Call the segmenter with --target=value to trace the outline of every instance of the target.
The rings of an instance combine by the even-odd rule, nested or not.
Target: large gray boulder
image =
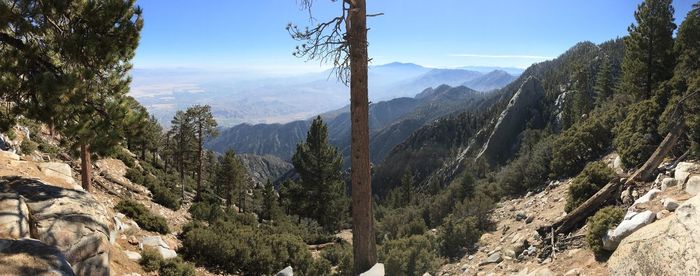
[[[7,239],[15,239],[28,238],[30,237],[29,220],[29,212],[26,204],[23,198],[19,194],[12,192],[6,192],[4,193],[0,193],[0,239],[4,238]]]
[[[50,246],[56,247],[65,257],[77,275],[110,275],[109,262],[109,253],[110,247],[109,236],[112,225],[105,207],[93,197],[85,191],[54,186],[42,182],[38,180],[15,177],[1,177],[0,182],[0,193],[18,195],[25,201],[29,215],[29,232],[32,238],[37,239]],[[0,213],[5,211],[0,209]]]
[[[656,222],[640,229],[624,239],[608,261],[608,270],[611,275],[700,275],[700,243],[696,242],[700,240],[700,196],[696,196],[681,204],[672,216]]]
[[[0,239],[0,275],[42,275],[71,276],[75,274],[61,251],[54,247],[37,240],[29,239],[12,240]]]
[[[140,249],[145,250],[143,249],[150,248],[155,250],[165,259],[169,259],[177,257],[177,253],[168,246],[163,240],[160,236],[147,236],[142,239],[139,245]]]
[[[385,274],[385,269],[383,264],[381,263],[376,263],[375,265],[371,267],[368,271],[365,272],[360,274],[360,276],[384,276]]]
[[[541,105],[545,92],[539,81],[533,77],[529,77],[521,86],[511,99],[508,105],[501,114],[488,140],[477,157],[477,159],[483,157],[492,164],[503,161],[511,151],[512,146],[516,141],[518,136],[524,129],[527,122],[535,115],[531,112]]]
[[[676,165],[676,167],[674,173],[674,178],[680,183],[685,183],[685,182],[689,175],[690,175],[694,172],[696,173],[700,173],[700,164],[697,164],[689,162],[681,162]]]

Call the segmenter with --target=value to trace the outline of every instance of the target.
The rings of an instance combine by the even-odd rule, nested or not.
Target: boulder
[[[685,181],[692,172],[700,172],[700,164],[698,164],[687,162],[681,162],[676,165],[676,167],[674,173],[674,178],[680,183],[684,183]]]
[[[670,218],[658,221],[639,230],[624,239],[608,261],[608,272],[612,275],[700,275],[700,243],[696,242],[700,239],[700,196],[695,196],[679,206]]]
[[[479,265],[480,266],[496,263],[500,263],[503,260],[500,252],[495,252],[491,254],[485,259],[480,262]]]
[[[140,261],[142,257],[140,253],[132,251],[125,250],[124,253],[127,257],[129,260],[138,262],[139,261]]]
[[[76,184],[75,180],[72,175],[72,169],[68,164],[59,162],[44,162],[40,163],[36,163],[42,173],[49,177],[54,177],[62,180],[70,184]]]
[[[277,273],[276,276],[293,276],[293,268],[291,266],[287,266],[282,270]]]
[[[61,251],[54,247],[37,240],[31,239],[10,240],[0,239],[0,275],[45,275],[68,276],[75,275],[70,265]]]
[[[26,204],[23,198],[16,193],[11,192],[9,193],[0,193],[0,239],[13,239],[30,238],[30,232],[28,220],[29,218],[29,212]]]
[[[675,178],[664,178],[664,179],[660,181],[661,185],[661,190],[664,191],[670,187],[676,186],[678,182]]]
[[[700,191],[700,174],[690,175],[685,185],[685,191],[691,195],[695,195],[699,193]]]
[[[662,202],[664,209],[670,211],[674,211],[679,207],[679,203],[678,202],[674,200],[669,198],[665,198]]]
[[[647,203],[648,202],[654,199],[657,195],[657,194],[661,192],[661,190],[657,189],[651,189],[644,195],[636,199],[632,206],[633,207],[639,204]]]
[[[38,180],[15,177],[1,177],[0,182],[0,193],[15,193],[24,199],[32,220],[30,233],[31,237],[37,239],[50,246],[54,246],[61,251],[77,275],[109,275],[110,230],[113,226],[105,207],[88,193],[84,191],[59,187],[46,184]]]
[[[368,271],[365,272],[360,274],[360,276],[384,276],[385,274],[385,269],[383,264],[381,263],[376,263],[375,265],[371,267]]]
[[[640,213],[636,213],[629,218],[624,220],[613,230],[609,230],[602,240],[603,242],[603,246],[606,250],[611,251],[615,250],[619,244],[623,239],[639,229],[653,222],[656,218],[656,214],[648,210]]]
[[[152,248],[159,252],[161,256],[165,259],[169,259],[177,257],[177,253],[168,246],[163,240],[160,236],[147,236],[142,239],[139,246],[142,251],[145,248]]]

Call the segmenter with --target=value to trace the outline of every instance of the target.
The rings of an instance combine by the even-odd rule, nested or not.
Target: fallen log
[[[601,208],[607,205],[615,203],[623,189],[640,181],[649,181],[654,172],[658,167],[666,156],[676,144],[684,130],[684,124],[680,115],[682,112],[682,104],[684,100],[695,95],[698,92],[693,92],[686,96],[677,103],[672,114],[672,118],[675,118],[675,124],[647,161],[624,182],[618,179],[613,180],[575,209],[559,220],[550,225],[541,226],[537,231],[543,238],[550,234],[554,236],[571,232],[578,225]]]

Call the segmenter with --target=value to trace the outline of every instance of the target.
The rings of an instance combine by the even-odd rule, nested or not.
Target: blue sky
[[[628,26],[634,21],[633,13],[640,1],[622,0],[584,0],[571,1],[549,0],[367,0],[368,13],[384,12],[384,16],[369,18],[369,54],[376,65],[395,61],[410,62],[436,67],[481,66],[526,67],[532,63],[555,57],[578,42],[586,40],[598,43],[626,34]],[[303,26],[309,23],[308,12],[299,9],[298,0],[139,0],[138,4],[143,8],[145,24],[134,64],[136,68],[172,68],[179,67],[198,68],[239,69],[272,72],[305,72],[323,70],[316,61],[306,62],[302,59],[294,58],[291,53],[297,42],[293,41],[285,30],[286,24],[291,22]],[[327,0],[316,0],[313,10],[314,17],[321,20],[337,15],[340,11],[340,3]],[[695,0],[674,0],[677,25],[681,22]]]

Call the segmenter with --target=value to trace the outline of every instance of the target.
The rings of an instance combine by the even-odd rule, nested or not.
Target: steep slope
[[[241,161],[256,185],[257,184],[265,185],[268,181],[273,182],[285,173],[293,168],[292,164],[272,155],[267,155],[239,154],[238,157]]]
[[[282,124],[259,124],[255,125],[243,124],[222,131],[220,135],[207,142],[206,148],[222,153],[229,149],[233,149],[238,153],[251,153],[259,155],[272,155],[277,156],[285,160],[289,160],[296,148],[296,144],[304,138],[310,125],[310,121],[305,120]]]

